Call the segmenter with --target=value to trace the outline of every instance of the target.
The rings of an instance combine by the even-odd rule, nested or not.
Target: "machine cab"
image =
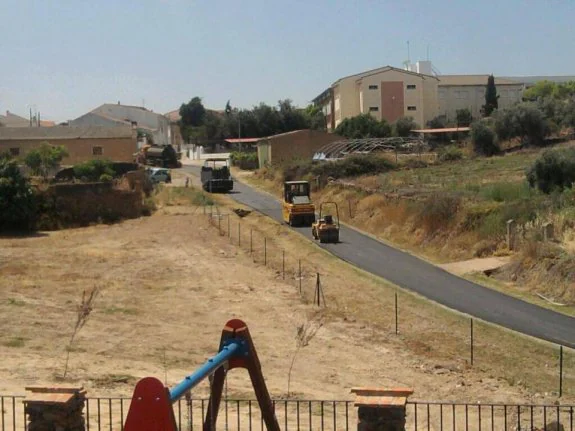
[[[286,203],[295,204],[310,204],[310,186],[309,182],[305,181],[289,181],[284,183],[284,199]]]

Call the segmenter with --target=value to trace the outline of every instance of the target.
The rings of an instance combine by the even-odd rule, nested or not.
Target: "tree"
[[[482,121],[477,121],[471,124],[471,137],[475,153],[486,156],[491,156],[500,152],[500,149],[496,141],[496,134]]]
[[[411,131],[418,128],[418,126],[412,117],[402,117],[397,120],[394,126],[394,131],[396,136],[402,137],[406,137],[410,135]]]
[[[321,130],[325,131],[327,128],[327,120],[325,114],[319,106],[313,104],[309,104],[305,110],[305,114],[307,118],[308,128],[315,130]]]
[[[485,95],[485,104],[483,107],[483,112],[486,117],[490,116],[493,111],[498,109],[498,101],[499,97],[497,94],[495,83],[495,79],[493,75],[489,75]]]
[[[348,138],[353,138],[357,139],[362,138],[382,138],[391,136],[392,129],[390,125],[384,120],[379,121],[371,115],[366,113],[357,116],[344,119],[338,126],[335,131],[336,134]]]
[[[52,146],[47,142],[43,142],[38,148],[34,149],[27,153],[24,159],[24,163],[31,169],[34,175],[42,176],[45,180],[48,176],[50,171],[58,167],[63,158],[67,157],[68,153],[65,147],[61,146]]]
[[[497,112],[495,116],[495,121],[494,126],[498,137],[502,140],[520,137],[525,144],[538,146],[543,144],[544,138],[548,129],[545,120],[541,111],[531,104],[523,103]]]
[[[78,164],[73,167],[74,177],[88,181],[96,182],[106,180],[111,177],[113,178],[115,175],[112,162],[107,160],[95,159]]]
[[[431,120],[427,122],[427,126],[430,128],[436,128],[434,129],[444,128],[447,126],[447,122],[445,117],[443,116],[436,116]]]
[[[202,126],[206,115],[206,111],[202,103],[201,98],[197,97],[193,97],[187,104],[182,104],[179,110],[180,118],[180,129],[182,136],[185,140],[189,140],[193,133],[193,129]]]
[[[544,193],[548,194],[556,189],[561,191],[566,188],[571,188],[575,180],[575,148],[565,148],[563,149],[547,150],[535,161],[526,174],[527,179],[531,187],[536,187]]]
[[[0,232],[5,232],[15,230],[28,230],[33,227],[36,208],[36,204],[35,197],[29,182],[21,173],[19,169],[16,161],[6,157],[0,157]]]
[[[460,127],[466,127],[470,125],[472,123],[473,119],[470,109],[464,108],[462,109],[457,109],[456,112],[456,116],[457,126]]]

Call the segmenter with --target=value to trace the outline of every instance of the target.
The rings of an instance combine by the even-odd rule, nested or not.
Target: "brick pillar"
[[[23,402],[25,406],[25,412],[28,418],[28,431],[85,431],[85,421],[83,415],[86,391],[81,387],[46,387],[34,386],[32,387],[26,387],[27,395]]]
[[[355,406],[358,406],[358,431],[405,431],[406,411],[406,407],[407,397],[413,393],[413,389],[403,388],[384,389],[370,388],[354,388],[351,392],[356,394]]]

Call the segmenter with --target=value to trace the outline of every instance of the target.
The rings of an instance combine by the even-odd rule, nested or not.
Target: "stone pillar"
[[[548,223],[543,224],[543,241],[548,242],[548,241],[552,241],[554,238],[554,227],[553,223],[548,222]]]
[[[358,431],[405,431],[407,397],[413,393],[413,389],[405,388],[382,389],[374,388],[354,388],[351,392],[356,394],[355,406],[358,406]]]
[[[512,219],[511,219],[507,221],[507,245],[509,250],[514,250],[516,245],[516,222]]]
[[[25,406],[25,412],[28,418],[28,431],[85,431],[85,422],[83,414],[86,392],[82,387],[68,387],[64,386],[56,387],[46,387],[35,386],[31,387],[26,387],[27,395],[23,402]]]

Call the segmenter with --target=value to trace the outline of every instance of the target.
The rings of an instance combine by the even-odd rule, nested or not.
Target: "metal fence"
[[[479,431],[488,430],[575,431],[574,421],[575,405],[474,404],[412,401],[407,404],[406,429],[416,431],[420,430]],[[357,412],[352,401],[300,400],[274,400],[275,412],[282,430],[300,430],[345,431],[357,428]],[[86,420],[86,430],[111,431],[122,430],[130,404],[130,398],[89,398],[84,409]],[[266,429],[256,400],[235,400],[222,400],[217,423],[217,430],[248,431]],[[174,404],[174,411],[178,429],[182,431],[202,430],[203,420],[207,411],[209,399],[193,399],[189,401],[181,400]],[[23,404],[24,396],[0,396],[0,431],[27,430]]]

